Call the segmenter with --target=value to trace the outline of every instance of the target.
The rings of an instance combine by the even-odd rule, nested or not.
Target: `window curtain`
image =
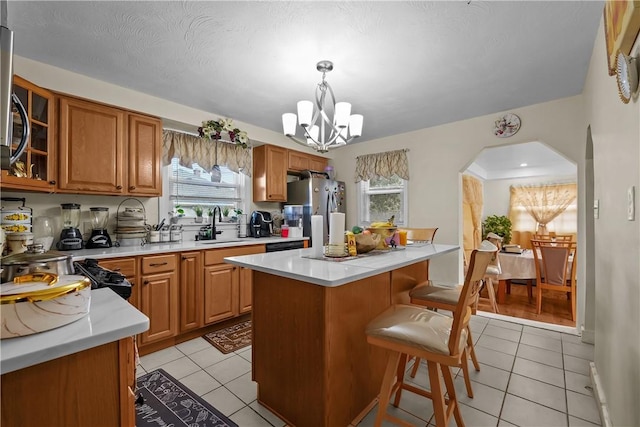
[[[536,232],[539,234],[548,234],[547,229],[547,224],[567,209],[577,197],[577,186],[574,182],[569,184],[559,184],[539,186],[511,186],[510,191],[510,205],[509,218],[515,225],[517,217],[517,207],[522,206],[527,212],[537,223],[537,228]]]
[[[242,173],[247,176],[251,176],[251,149],[246,149],[232,143],[206,139],[197,136],[170,130],[163,130],[163,152],[162,161],[164,165],[169,165],[172,158],[177,157],[180,164],[187,167],[191,167],[193,163],[197,163],[201,167],[206,170],[211,170],[216,163],[216,149],[217,151],[217,164],[221,166],[225,166],[233,171]]]
[[[463,175],[462,179],[463,189],[463,203],[469,205],[470,219],[473,227],[472,240],[472,249],[480,247],[482,240],[482,223],[481,219],[483,204],[483,183],[478,179],[469,175]]]
[[[356,159],[355,182],[367,181],[377,176],[388,178],[395,175],[405,180],[409,180],[409,171],[407,153],[407,149],[393,151],[359,156]]]

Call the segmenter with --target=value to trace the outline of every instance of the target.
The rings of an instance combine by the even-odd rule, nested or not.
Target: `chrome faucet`
[[[216,235],[218,234],[222,234],[222,231],[216,231],[216,225],[215,214],[217,209],[218,215],[218,222],[222,222],[221,210],[220,206],[215,205],[212,211],[211,224],[211,233],[212,231],[211,238],[216,241]]]

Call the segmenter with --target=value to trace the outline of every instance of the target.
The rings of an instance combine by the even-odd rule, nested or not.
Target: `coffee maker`
[[[86,244],[86,248],[107,248],[112,247],[112,242],[107,230],[107,225],[109,217],[109,209],[106,207],[90,207],[90,215],[92,227],[91,235]]]
[[[251,216],[250,223],[250,232],[251,236],[258,238],[259,237],[270,237],[273,233],[271,213],[264,211],[254,211]]]
[[[83,248],[82,234],[79,229],[80,217],[80,204],[72,203],[61,204],[61,211],[63,226],[60,236],[60,240],[57,244],[57,248],[60,250],[78,250]]]

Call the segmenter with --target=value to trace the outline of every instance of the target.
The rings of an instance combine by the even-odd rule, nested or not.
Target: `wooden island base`
[[[393,303],[408,302],[408,291],[418,283],[427,279],[428,261],[422,261],[411,265],[335,287],[327,287],[257,271],[253,271],[253,341],[252,346],[253,380],[258,383],[258,401],[277,414],[290,426],[320,426],[333,427],[350,425],[364,416],[376,401],[386,364],[386,351],[367,344],[364,329],[369,322]]]

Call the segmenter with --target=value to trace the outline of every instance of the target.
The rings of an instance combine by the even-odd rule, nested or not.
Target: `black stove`
[[[86,276],[91,282],[91,288],[94,289],[108,287],[110,288],[124,299],[128,299],[131,294],[131,284],[122,274],[104,268],[98,265],[98,261],[94,259],[86,259],[81,262],[74,262],[75,273],[77,274]]]

